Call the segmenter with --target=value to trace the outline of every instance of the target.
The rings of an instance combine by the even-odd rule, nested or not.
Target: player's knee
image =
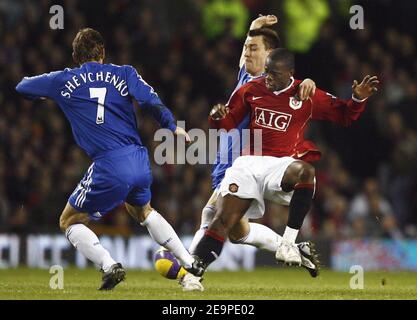
[[[281,184],[282,189],[286,192],[289,192],[294,189],[295,185],[298,183],[314,183],[315,171],[314,167],[308,163],[303,161],[295,161],[287,168],[284,174]]]
[[[136,216],[140,223],[143,223],[147,218],[151,212],[156,211],[149,205],[148,205],[143,207],[139,209],[141,210],[137,210]]]
[[[74,219],[71,219],[71,217],[65,215],[61,215],[59,220],[59,224],[60,230],[64,233],[65,233],[69,226],[76,223],[79,223],[79,221],[74,221]]]
[[[311,165],[309,163],[303,162],[298,173],[298,178],[299,182],[304,183],[312,183],[314,182],[315,172],[315,168]]]
[[[75,214],[71,215],[62,213],[59,220],[59,224],[60,230],[64,233],[65,233],[69,226],[73,225],[74,224],[83,224],[88,225],[89,221],[89,218],[87,214]]]
[[[220,214],[216,215],[211,223],[209,228],[219,234],[226,235],[228,235],[231,228],[230,224],[227,219],[228,218],[223,216],[220,211]]]
[[[248,236],[250,229],[250,227],[248,221],[244,219],[241,219],[238,223],[234,225],[231,229],[229,233],[229,240],[233,243],[242,243],[243,240]]]
[[[243,237],[240,237],[241,231],[240,233],[239,228],[234,228],[236,225],[238,220],[238,216],[232,211],[220,211],[222,212],[218,212],[213,220],[212,224],[210,226],[215,228],[219,232],[223,233],[228,236],[230,237],[231,234],[234,229],[236,230],[233,233],[232,238],[236,238],[239,239]]]
[[[224,198],[222,197],[219,198],[216,206],[217,211],[210,228],[214,225],[220,230],[224,232],[228,236],[232,228],[238,224],[249,207],[251,203],[251,199],[241,199],[237,197],[230,195],[226,195]]]
[[[239,241],[242,237],[241,235],[240,237],[240,233],[239,230],[235,230],[232,228],[229,233],[228,237],[229,237],[230,242],[234,243],[238,243]]]
[[[242,232],[235,232],[232,230],[231,230],[228,235],[230,242],[236,244],[241,244],[246,237],[246,235],[241,233]]]
[[[154,210],[150,205],[150,203],[145,204],[147,205],[141,206],[134,206],[127,203],[126,202],[126,207],[128,212],[137,222],[142,223],[144,222],[150,213]]]
[[[61,215],[59,221],[59,225],[60,229],[64,234],[66,230],[69,226],[67,223],[66,219]]]

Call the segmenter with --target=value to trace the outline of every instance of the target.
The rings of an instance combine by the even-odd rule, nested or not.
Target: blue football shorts
[[[69,198],[69,203],[78,211],[88,213],[92,219],[96,220],[100,218],[105,214],[121,204],[126,202],[133,206],[143,206],[149,202],[151,198],[151,194],[150,187],[152,183],[152,176],[147,149],[145,147],[136,145],[130,145],[119,149],[109,151],[95,158],[93,162]]]

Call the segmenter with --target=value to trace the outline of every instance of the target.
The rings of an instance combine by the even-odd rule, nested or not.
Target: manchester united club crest
[[[302,101],[297,100],[295,97],[290,97],[289,104],[289,105],[292,109],[297,110],[301,108],[302,106]]]
[[[239,187],[237,184],[233,183],[229,185],[229,191],[232,193],[236,193],[238,191]]]

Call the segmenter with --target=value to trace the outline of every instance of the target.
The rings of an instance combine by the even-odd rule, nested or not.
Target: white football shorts
[[[253,219],[261,218],[264,214],[265,210],[265,204],[264,199],[266,199],[279,204],[288,206],[293,195],[293,191],[289,192],[284,192],[281,187],[281,182],[285,172],[289,165],[297,160],[290,157],[254,156],[241,156],[235,160],[232,166],[226,170],[225,176],[220,185],[219,192],[223,197],[229,194],[236,196],[243,199],[253,199],[252,203],[245,215],[246,218]]]

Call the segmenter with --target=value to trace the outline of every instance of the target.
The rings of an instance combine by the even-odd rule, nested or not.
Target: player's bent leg
[[[250,231],[250,228],[248,219],[244,218],[242,218],[232,227],[228,235],[230,242],[238,244],[241,243],[243,244],[245,240],[249,235]]]
[[[134,206],[127,203],[125,204],[128,212],[139,223],[147,228],[150,235],[155,241],[173,253],[184,267],[189,271],[194,271],[195,260],[188,252],[183,245],[173,228],[157,211],[152,208],[149,202],[143,206]],[[193,274],[186,274],[180,279],[180,283],[184,291],[203,291],[204,289],[201,283],[201,279],[200,275],[196,276]],[[200,268],[194,272],[202,274],[202,268]]]
[[[177,257],[184,266],[190,266],[194,260],[185,248],[172,227],[158,212],[151,207],[150,203],[148,203],[143,206],[133,206],[127,203],[126,204],[127,210],[131,216],[143,226],[147,228],[151,236],[156,242],[170,251]]]
[[[126,202],[125,205],[128,212],[137,223],[142,224],[153,210],[153,208],[151,207],[149,202],[143,206],[133,206]]]
[[[201,216],[201,220],[200,227],[195,234],[191,243],[189,247],[189,251],[192,255],[193,254],[198,243],[202,238],[209,225],[212,221],[216,213],[216,203],[218,196],[218,191],[214,191],[204,208],[203,208]]]
[[[216,233],[219,236],[225,238],[228,236],[232,228],[241,220],[245,213],[249,208],[251,204],[253,199],[245,199],[229,194],[224,196],[219,196],[217,206],[218,210],[213,220],[208,229],[208,231]]]
[[[205,268],[219,257],[223,248],[225,239],[229,234],[234,225],[240,220],[251,205],[252,199],[242,199],[232,195],[228,194],[225,197],[219,196],[217,203],[217,212],[215,217],[201,240],[198,244],[195,250],[195,254],[202,263]]]
[[[76,224],[82,224],[87,225],[90,221],[89,214],[80,212],[74,208],[67,202],[66,206],[62,212],[59,220],[59,224],[61,231],[65,233],[70,226]]]
[[[147,228],[150,235],[155,241],[173,253],[184,267],[187,270],[198,276],[204,272],[203,268],[196,265],[196,261],[189,253],[170,224],[155,210],[151,207],[149,202],[143,206],[134,206],[128,203],[126,205],[127,210],[131,216],[143,226]]]
[[[60,228],[65,234],[70,243],[85,256],[85,257],[99,266],[103,272],[102,283],[100,290],[111,290],[119,283],[125,279],[125,271],[120,263],[116,263],[106,249],[101,245],[99,240],[92,230],[86,227],[90,220],[89,214],[80,212],[67,203],[60,217]]]
[[[215,206],[209,206],[207,205],[203,208],[202,213],[202,218],[201,222],[200,227],[196,232],[189,247],[189,252],[194,255],[195,249],[198,243],[202,238],[209,225],[215,216],[216,210]]]
[[[289,205],[289,214],[287,226],[288,228],[284,233],[284,240],[294,243],[298,234],[298,231],[301,227],[305,217],[310,209],[314,192],[315,182],[315,170],[313,166],[303,161],[296,161],[289,165],[284,174],[281,185],[284,191],[289,191],[294,190],[294,192]]]
[[[189,247],[189,253],[194,254],[196,246],[202,238],[209,225],[212,221],[215,215],[216,211],[216,203],[218,196],[218,191],[215,190],[205,206],[202,211],[200,227],[195,234]],[[188,273],[188,274],[181,278],[179,283],[183,288],[184,291],[192,291],[197,290],[194,288],[199,288],[197,281],[201,283],[202,277],[197,277],[193,275]]]
[[[246,219],[241,219],[232,229],[229,235],[229,238],[232,243],[245,244],[257,247],[257,248],[275,253],[282,241],[282,237],[274,231],[268,227],[264,225],[257,223],[250,222]]]
[[[276,253],[282,241],[282,237],[271,229],[264,225],[257,223],[250,222],[243,217],[232,229],[229,234],[229,239],[232,243],[252,245],[260,249]],[[311,277],[317,277],[319,273],[320,265],[319,259],[313,243],[311,241],[298,243],[297,246],[301,255],[301,266],[305,268],[309,273]]]
[[[294,190],[290,203],[288,223],[283,236],[283,240],[276,253],[276,259],[285,263],[302,265],[302,258],[298,247],[294,244],[305,217],[310,209],[314,192],[315,171],[313,166],[303,161],[295,161],[289,165],[284,174],[281,184],[282,189],[287,192]]]

